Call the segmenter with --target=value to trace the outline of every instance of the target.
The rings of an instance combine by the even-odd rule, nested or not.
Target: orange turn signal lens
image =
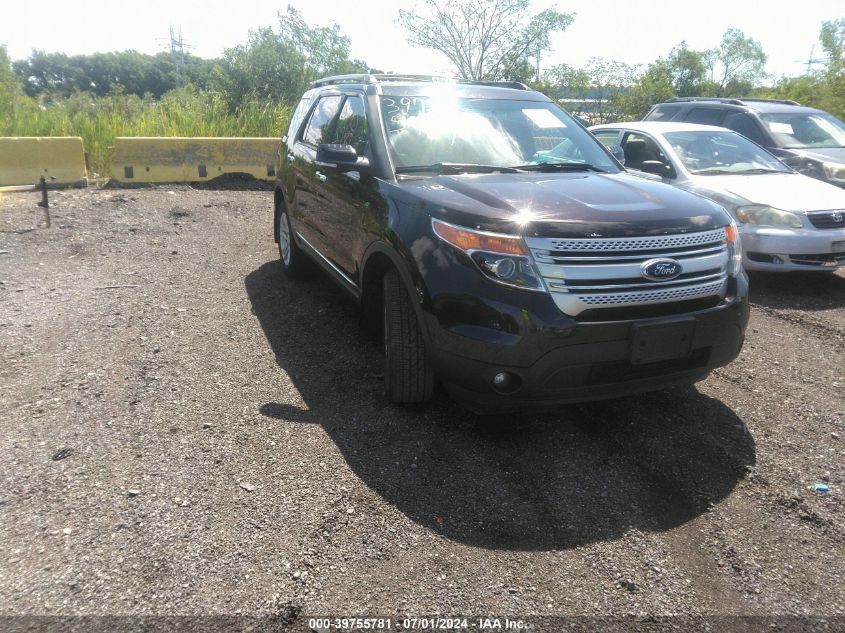
[[[725,230],[728,243],[736,243],[738,240],[738,234],[737,227],[733,224],[731,224],[727,226],[726,225]]]
[[[479,232],[459,228],[433,219],[432,224],[434,232],[443,240],[465,251],[474,250],[522,256],[528,256],[528,251],[522,239],[517,237]]]

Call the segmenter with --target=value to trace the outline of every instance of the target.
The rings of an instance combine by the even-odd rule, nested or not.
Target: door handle
[[[316,171],[315,173],[321,183],[325,183],[327,179],[327,176],[319,171]]]

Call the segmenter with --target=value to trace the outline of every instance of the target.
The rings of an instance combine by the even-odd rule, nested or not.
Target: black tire
[[[428,401],[432,398],[434,387],[434,376],[426,350],[419,322],[410,297],[397,271],[394,269],[387,272],[383,280],[385,371],[384,380],[386,396],[389,401],[395,403],[419,403]]]
[[[278,214],[278,246],[280,263],[286,275],[292,278],[304,278],[311,269],[310,261],[297,245],[290,224],[285,205],[282,202]]]

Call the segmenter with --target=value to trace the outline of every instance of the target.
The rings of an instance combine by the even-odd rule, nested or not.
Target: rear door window
[[[612,148],[616,143],[617,139],[619,135],[619,130],[598,130],[592,133],[604,146],[608,148]]]
[[[685,119],[686,122],[707,125],[721,126],[724,115],[724,111],[714,108],[709,108],[698,107],[690,109]]]
[[[664,105],[666,104],[656,106],[649,112],[643,120],[658,121],[668,121],[673,120],[680,110],[680,106],[676,105]]]
[[[731,112],[724,118],[723,126],[740,134],[759,145],[765,145],[765,140],[755,120],[750,116],[743,112]]]

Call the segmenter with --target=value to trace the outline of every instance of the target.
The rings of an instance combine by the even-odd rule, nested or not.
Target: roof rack
[[[753,98],[749,97],[747,98],[743,98],[742,101],[749,102],[753,102],[776,103],[780,104],[789,105],[800,106],[801,104],[793,100],[783,99],[757,98]]]
[[[677,97],[666,100],[669,102],[692,102],[703,101],[716,102],[734,105],[742,105],[749,102],[780,103],[778,104],[801,106],[798,102],[791,100],[756,98],[749,97],[737,98],[709,97]]]
[[[735,98],[709,97],[677,97],[666,100],[669,102],[696,102],[701,101],[722,103],[736,105],[741,105],[744,103],[740,100]]]
[[[323,78],[313,82],[310,87],[315,88],[332,85],[355,84],[371,84],[393,82],[427,82],[432,83],[436,82],[509,88],[523,90],[530,90],[524,83],[513,81],[483,81],[467,80],[453,77],[432,75],[375,74],[350,74]]]

